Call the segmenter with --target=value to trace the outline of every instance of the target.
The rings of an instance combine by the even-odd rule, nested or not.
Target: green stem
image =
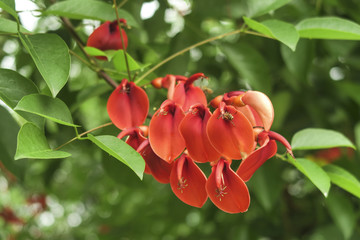
[[[129,81],[131,81],[131,75],[128,60],[127,56],[126,49],[123,36],[121,23],[120,23],[118,10],[116,0],[113,0],[113,3],[115,10],[117,21],[117,22],[119,29],[121,39],[124,55],[126,65]]]
[[[86,137],[84,138],[80,138],[83,136],[89,133],[105,127],[110,126],[114,123],[111,122],[104,124],[89,130],[84,132],[80,134],[79,135],[76,129],[76,134],[77,136],[71,139],[65,143],[54,149],[54,150],[58,150],[74,141],[78,139],[80,140],[87,139]]]

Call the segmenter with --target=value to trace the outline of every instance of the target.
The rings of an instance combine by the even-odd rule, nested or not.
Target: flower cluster
[[[187,78],[183,76],[170,75],[152,80],[152,85],[156,88],[165,88],[168,92],[167,98],[152,116],[149,127],[142,126],[148,114],[149,102],[145,91],[135,84],[124,79],[109,97],[107,107],[108,113],[114,125],[123,130],[117,138],[127,137],[126,142],[142,155],[146,163],[145,173],[150,174],[161,183],[170,183],[171,188],[175,195],[186,204],[196,207],[202,207],[208,198],[220,209],[229,213],[247,212],[250,202],[250,197],[248,189],[245,183],[264,162],[275,155],[277,151],[276,140],[282,143],[292,155],[290,144],[280,135],[270,130],[274,117],[274,111],[270,99],[263,93],[256,91],[234,91],[218,96],[208,103],[205,95],[201,88],[194,85],[195,80],[207,78],[203,73],[198,73]],[[212,171],[208,179],[196,163],[210,163]],[[232,160],[243,160],[235,172],[231,167]],[[210,106],[216,110],[211,111]]]

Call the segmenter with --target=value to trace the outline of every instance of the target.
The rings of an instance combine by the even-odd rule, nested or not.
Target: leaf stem
[[[87,139],[85,138],[80,138],[83,136],[89,133],[105,127],[110,126],[114,123],[110,122],[105,124],[104,124],[89,130],[84,132],[80,134],[77,133],[77,129],[76,131],[76,134],[77,136],[71,139],[65,143],[54,149],[54,150],[58,150],[74,141],[78,139],[80,140]]]
[[[226,33],[213,37],[206,39],[181,50],[173,54],[162,61],[149,70],[141,76],[135,81],[133,82],[137,83],[144,79],[146,77],[160,67],[166,63],[170,61],[176,57],[194,48],[205,44],[222,38],[240,33],[243,31],[243,27],[240,27],[242,28]]]
[[[124,41],[123,33],[122,32],[122,28],[119,17],[118,9],[117,5],[116,0],[113,0],[113,3],[115,10],[117,21],[117,22],[119,29],[121,39],[121,43],[123,48],[125,62],[128,75],[129,81],[131,81],[131,75],[128,60],[127,56],[126,47]]]

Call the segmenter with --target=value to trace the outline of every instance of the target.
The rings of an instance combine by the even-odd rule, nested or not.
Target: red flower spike
[[[174,162],[170,163],[170,164],[166,162],[155,154],[151,147],[148,139],[147,139],[138,147],[137,152],[144,158],[146,165],[147,173],[152,175],[157,181],[164,184],[169,183],[170,179],[170,174],[174,164]]]
[[[212,145],[209,140],[206,131],[206,126],[211,114],[208,108],[201,104],[196,104],[191,107],[188,114],[185,117],[180,124],[179,128],[182,135],[185,141],[187,151],[190,156],[194,161],[203,163],[215,161],[219,159],[221,155]]]
[[[225,212],[230,213],[238,213],[247,211],[250,204],[250,196],[246,185],[242,179],[230,168],[230,163],[222,158],[221,158],[217,164],[212,168],[212,172],[208,179],[206,183],[206,190],[211,201],[220,209]]]
[[[173,192],[180,200],[189,205],[200,208],[203,206],[207,199],[207,194],[205,188],[206,180],[206,176],[201,170],[193,161],[190,157],[183,153],[180,158],[176,161],[174,166],[171,172],[170,179],[170,184]]]
[[[145,136],[143,135],[143,131],[140,129],[136,127],[132,127],[134,128],[129,128],[122,131],[117,137],[120,139],[124,138],[124,137],[128,136],[128,137],[125,142],[129,145],[134,149],[136,150],[142,142],[146,140]]]
[[[252,108],[257,112],[259,116],[262,121],[265,131],[269,131],[274,119],[274,111],[273,106],[270,100],[266,95],[261,92],[255,91],[247,91],[244,95],[240,95],[241,99],[240,100],[245,104],[251,107]]]
[[[268,138],[264,145],[259,148],[250,154],[247,158],[242,161],[237,171],[236,172],[239,177],[245,181],[245,182],[249,180],[257,169],[261,166],[269,159],[275,155],[277,150],[277,146],[275,141]]]
[[[179,131],[179,125],[185,115],[181,108],[175,102],[170,100],[165,100],[162,104],[158,110],[154,114],[150,122],[149,129],[149,140],[152,148],[157,155],[164,160],[170,163],[180,155],[183,151],[185,147],[185,142]]]
[[[255,146],[255,141],[253,129],[249,121],[242,113],[238,111],[232,106],[228,106],[222,101],[219,108],[215,110],[214,114],[209,118],[207,126],[207,134],[211,143],[217,151],[221,153],[221,155],[230,159],[241,159],[247,156],[254,150]]]
[[[119,86],[113,91],[108,100],[107,105],[107,110],[110,118],[113,123],[117,127],[122,130],[128,128],[135,127],[141,125],[145,120],[147,116],[149,108],[149,101],[145,91],[141,88],[137,86],[132,82],[128,82],[128,79],[123,79]]]
[[[184,111],[186,111],[193,105],[198,103],[202,104],[206,106],[207,104],[206,96],[205,95],[201,88],[194,86],[193,83],[196,80],[200,78],[206,78],[206,76],[202,73],[197,73],[188,78],[186,81],[181,81],[175,88],[173,96],[173,100],[181,106]]]
[[[115,20],[111,22],[107,21],[94,30],[94,31],[89,37],[87,42],[87,46],[89,46],[97,48],[104,51],[105,50],[115,50],[127,48],[128,42],[127,36],[124,30],[122,30],[122,34],[124,42],[124,44],[122,44],[119,28],[117,20]],[[120,22],[126,24],[126,20],[124,19],[120,19]]]
[[[294,158],[295,158],[292,151],[292,148],[289,142],[281,135],[275,132],[271,131],[269,131],[268,134],[269,138],[280,142],[280,143],[286,147],[288,153]]]

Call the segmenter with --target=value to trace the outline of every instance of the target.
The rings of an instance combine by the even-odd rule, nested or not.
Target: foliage
[[[118,13],[132,29],[125,29],[129,40],[127,51],[103,51],[85,46],[88,36],[101,21],[114,20],[117,15],[111,1],[89,0],[69,0],[65,1],[33,0],[39,10],[33,11],[38,21],[34,29],[26,29],[22,13],[15,11],[15,0],[1,0],[0,37],[1,54],[0,59],[0,212],[0,239],[241,239],[360,239],[359,221],[360,175],[359,151],[353,150],[360,147],[360,101],[359,96],[360,54],[360,4],[351,1],[255,0],[231,1],[152,1],[158,8],[152,16],[145,18],[140,14],[149,2],[129,1],[118,2]],[[292,141],[295,159],[285,152],[285,148],[279,145],[278,154],[263,165],[249,182],[251,194],[251,205],[246,213],[232,215],[222,212],[207,201],[203,208],[199,209],[188,206],[177,199],[168,185],[160,184],[149,175],[144,174],[144,163],[138,153],[116,137],[120,130],[111,124],[106,109],[106,103],[114,85],[130,75],[137,84],[144,87],[150,101],[150,114],[154,113],[166,96],[166,92],[152,87],[149,81],[169,74],[190,76],[198,72],[204,72],[210,81],[198,83],[208,94],[208,100],[231,90],[250,89],[264,92],[273,102],[275,113],[273,129]],[[10,218],[9,207],[25,224]],[[101,61],[92,56],[106,56],[109,61]],[[41,205],[41,196],[46,196],[46,206]],[[208,175],[210,167],[200,167]],[[331,149],[337,149],[339,154],[334,155]]]

